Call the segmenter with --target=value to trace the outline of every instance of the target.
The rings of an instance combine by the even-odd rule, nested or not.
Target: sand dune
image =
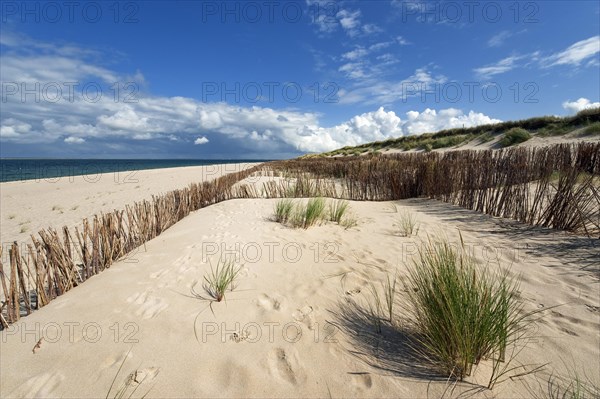
[[[514,147],[538,147],[551,146],[557,144],[570,144],[582,142],[596,142],[600,141],[599,137],[582,135],[584,128],[579,128],[567,134],[559,136],[548,136],[544,137],[539,135],[534,135],[531,139],[513,146]],[[503,136],[499,136],[487,142],[482,142],[479,138],[451,147],[441,148],[434,150],[440,152],[470,150],[487,150],[500,148],[498,143]],[[417,148],[412,150],[405,151],[398,149],[385,149],[380,152],[390,154],[408,152],[422,152],[422,149]]]
[[[275,200],[231,200],[199,210],[112,267],[1,332],[1,397],[105,397],[109,391],[112,398],[123,383],[137,396],[162,397],[434,397],[472,394],[476,397],[529,397],[545,386],[550,371],[564,376],[571,367],[597,383],[600,379],[600,303],[597,241],[493,218],[436,201],[414,200],[376,203],[350,202],[359,225],[348,230],[331,222],[305,230],[288,228],[271,220]],[[417,366],[403,351],[399,332],[386,330],[377,335],[359,310],[368,304],[370,282],[378,287],[390,272],[404,277],[422,239],[441,235],[458,244],[458,230],[478,261],[489,268],[508,267],[523,278],[520,291],[526,310],[546,309],[526,346],[517,356],[515,365],[547,365],[544,372],[510,379],[490,391],[477,391],[472,384],[460,384],[450,395],[447,384]],[[227,293],[225,302],[213,303],[194,297],[193,292],[202,294],[201,281],[223,252],[235,257],[243,269],[235,290]],[[398,232],[399,213],[411,210],[421,226],[418,237],[401,237]],[[488,366],[483,363],[471,382],[482,382]],[[400,324],[402,320],[402,302],[397,303]],[[121,364],[122,368],[110,389]]]
[[[125,205],[144,199],[149,199],[154,195],[181,188],[191,183],[209,180],[250,167],[255,164],[222,164],[203,166],[159,169],[61,177],[4,183],[0,183],[0,211],[2,228],[0,237],[4,245],[28,239],[29,235],[47,227],[61,228],[65,225],[71,226],[80,224],[82,219],[101,212],[109,212],[115,209],[123,209]]]

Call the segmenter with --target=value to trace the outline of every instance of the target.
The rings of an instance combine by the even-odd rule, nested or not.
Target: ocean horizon
[[[89,175],[93,177],[101,174],[156,169],[215,165],[263,162],[267,162],[270,160],[240,159],[217,159],[213,160],[191,159],[68,159],[46,158],[0,158],[0,183],[33,180],[52,180],[60,178]]]

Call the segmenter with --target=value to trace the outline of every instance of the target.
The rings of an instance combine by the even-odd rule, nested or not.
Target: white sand
[[[549,146],[557,144],[575,143],[584,142],[596,142],[600,141],[600,136],[582,136],[580,135],[585,128],[581,128],[564,135],[543,137],[535,135],[529,140],[513,146],[514,147],[538,147]],[[502,136],[501,134],[494,137],[494,139],[487,142],[482,142],[476,138],[468,142],[452,147],[441,148],[434,150],[439,152],[467,150],[481,150],[498,149],[498,142],[501,140]],[[382,150],[381,152],[388,154],[411,152],[424,152],[419,148],[407,151],[399,149]]]
[[[414,375],[417,369],[396,345],[381,347],[370,325],[359,318],[342,319],[341,314],[354,308],[351,303],[366,304],[371,281],[379,288],[387,273],[396,270],[403,277],[419,242],[430,234],[444,234],[457,243],[459,230],[479,261],[497,269],[496,254],[501,265],[522,276],[521,294],[526,310],[556,307],[543,313],[532,339],[516,359],[516,364],[549,365],[539,375],[509,379],[491,391],[472,392],[475,397],[531,397],[545,387],[550,371],[563,375],[570,366],[597,384],[600,380],[600,297],[597,276],[598,242],[544,229],[533,229],[434,201],[412,200],[395,202],[399,211],[411,210],[420,223],[419,237],[404,238],[396,235],[399,216],[388,203],[351,202],[351,211],[359,218],[358,226],[348,230],[331,223],[306,230],[294,230],[269,220],[276,200],[232,200],[199,210],[154,239],[126,261],[121,261],[0,334],[0,397],[105,397],[126,354],[130,351],[111,393],[111,398],[129,374],[142,383],[134,396],[163,397],[441,397],[446,384]],[[191,295],[191,289],[216,263],[219,249],[239,255],[243,270],[236,290],[227,293],[226,302],[210,304]],[[461,387],[445,397],[454,397],[472,386]],[[386,339],[399,339],[398,334],[385,330]],[[487,364],[482,364],[476,376],[485,375]],[[43,335],[39,350],[31,351]],[[352,334],[351,330],[363,331],[360,337]],[[99,195],[95,185],[89,195]],[[95,201],[109,201],[108,196]]]
[[[1,240],[4,247],[15,241],[28,240],[29,236],[43,228],[52,227],[60,229],[64,226],[80,225],[82,219],[103,212],[108,212],[118,209],[123,209],[125,205],[145,199],[149,199],[154,195],[185,187],[191,183],[214,179],[225,174],[240,171],[256,164],[222,164],[216,165],[131,171],[89,175],[0,183],[0,206]]]

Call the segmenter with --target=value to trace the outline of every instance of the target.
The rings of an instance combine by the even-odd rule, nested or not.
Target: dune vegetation
[[[303,157],[355,156],[390,150],[419,150],[428,151],[459,146],[469,142],[486,143],[495,140],[503,140],[506,134],[513,129],[521,129],[518,134],[521,138],[526,137],[525,132],[532,137],[539,137],[562,136],[579,129],[584,129],[583,135],[597,135],[600,131],[600,108],[580,111],[576,116],[565,117],[545,116],[516,121],[510,121],[489,125],[481,125],[476,127],[448,129],[433,133],[427,133],[416,135],[412,135],[359,145],[352,147],[345,147],[332,151],[319,154],[310,154]],[[509,146],[518,142],[509,139],[500,144],[502,146]]]

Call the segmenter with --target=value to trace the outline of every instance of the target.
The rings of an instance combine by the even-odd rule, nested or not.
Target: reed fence
[[[347,158],[312,158],[273,162],[268,165],[284,176],[296,176],[297,187],[289,187],[289,182],[283,181],[276,187],[270,186],[263,189],[270,197],[296,195],[299,191],[308,196],[322,195],[362,201],[383,201],[422,197],[436,199],[490,215],[514,219],[528,224],[570,231],[575,233],[596,237],[600,236],[600,142],[584,142],[576,144],[561,144],[545,147],[519,147],[500,150],[417,153],[402,153],[390,155],[372,155]],[[312,179],[306,176],[312,176],[313,184],[306,183]],[[335,181],[339,188],[331,187]],[[322,183],[329,180],[329,185]]]
[[[423,197],[439,200],[495,216],[514,219],[528,224],[564,230],[593,237],[600,236],[600,143],[585,142],[577,144],[561,144],[547,147],[513,148],[503,150],[406,153],[345,158],[314,158],[272,162],[260,165],[207,182],[198,183],[135,203],[123,209],[85,219],[72,232],[66,225],[60,232],[49,228],[31,236],[31,241],[24,249],[15,241],[9,248],[8,264],[4,265],[0,246],[0,286],[4,299],[0,308],[0,327],[4,328],[111,266],[115,262],[158,235],[192,212],[215,203],[236,198],[314,197],[319,196],[365,201],[379,201]],[[276,176],[260,185],[244,180],[252,175]]]
[[[9,248],[8,277],[5,273],[5,266],[2,262],[2,247],[0,247],[0,273],[1,287],[4,299],[0,308],[0,324],[3,328],[47,304],[53,299],[61,295],[111,266],[116,261],[155,237],[192,212],[215,203],[234,198],[248,198],[250,194],[245,186],[235,186],[235,183],[251,175],[260,168],[256,166],[240,172],[232,173],[208,182],[194,183],[185,188],[168,192],[162,195],[152,196],[152,199],[136,202],[122,210],[94,216],[91,220],[86,219],[72,232],[66,225],[60,233],[54,229],[45,229],[31,235],[31,241],[24,250],[15,240]]]

